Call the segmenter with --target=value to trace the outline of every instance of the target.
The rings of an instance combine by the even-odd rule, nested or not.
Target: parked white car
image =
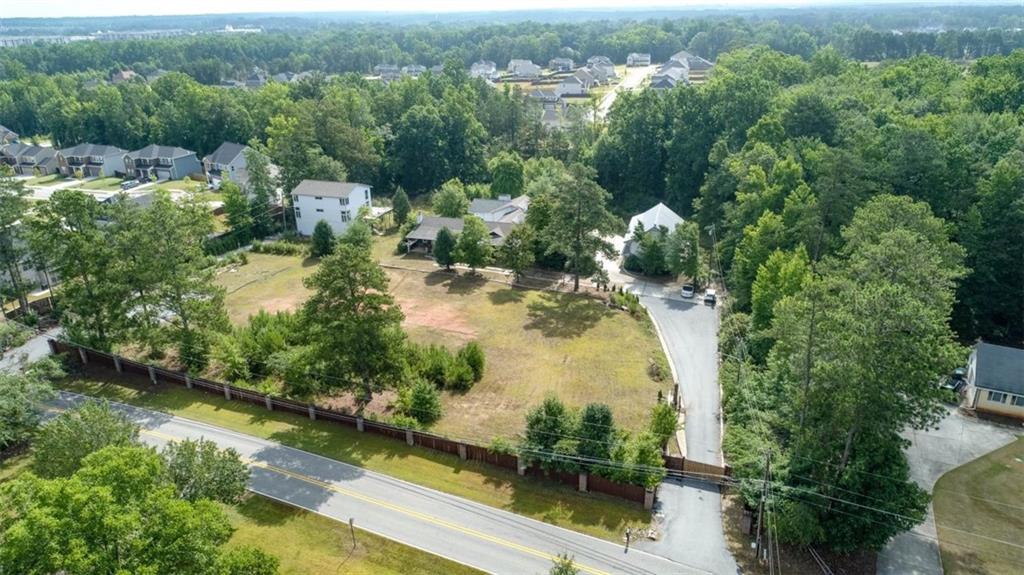
[[[717,301],[717,297],[716,290],[712,289],[706,289],[703,300],[705,304],[712,305],[710,306],[715,306]]]
[[[695,294],[695,289],[693,285],[689,284],[684,284],[681,288],[681,296],[684,298],[693,298]]]

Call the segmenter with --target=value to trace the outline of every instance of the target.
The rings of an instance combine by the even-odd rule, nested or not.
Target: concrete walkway
[[[178,417],[126,405],[113,404],[143,427],[142,441],[158,447],[172,440],[204,438],[237,450],[252,466],[251,491],[346,523],[351,517],[359,528],[494,574],[547,574],[557,553],[567,553],[573,557],[581,573],[596,575],[613,573],[655,575],[665,574],[720,573],[684,565],[635,548],[627,552],[623,546],[561,528],[269,441]],[[85,396],[64,392],[52,403],[56,409],[67,409],[90,399]]]
[[[921,487],[931,493],[938,479],[947,472],[1014,441],[1021,432],[962,415],[956,408],[949,408],[947,415],[935,429],[922,431],[908,431],[902,435],[912,443],[906,453],[911,472],[911,478]],[[913,529],[894,538],[878,556],[877,571],[878,575],[939,575],[943,573],[933,509],[929,504],[927,519]]]

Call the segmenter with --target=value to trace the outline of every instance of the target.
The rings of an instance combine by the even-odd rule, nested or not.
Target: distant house
[[[550,60],[548,64],[549,69],[556,72],[565,72],[573,70],[574,66],[574,61],[570,58],[558,57]]]
[[[174,180],[204,172],[195,152],[176,147],[151,144],[139,150],[127,153],[124,157],[125,173],[130,177],[142,180],[148,180],[155,176],[157,180]]]
[[[248,88],[254,89],[263,87],[268,82],[268,76],[265,71],[257,67],[253,67],[249,74],[244,81],[244,86]]]
[[[650,87],[657,90],[670,89],[675,87],[680,84],[687,84],[688,70],[682,66],[669,66],[659,69],[651,78],[650,83]]]
[[[245,152],[249,148],[245,145],[229,142],[224,142],[211,154],[203,158],[203,171],[209,183],[219,189],[222,182],[226,180],[234,182],[244,189],[248,183],[248,175]]]
[[[590,72],[599,82],[603,84],[618,77],[614,64],[611,59],[605,56],[593,56],[588,58],[586,67]]]
[[[432,254],[433,244],[439,231],[443,228],[448,228],[452,233],[458,235],[464,228],[464,218],[451,218],[432,216],[424,216],[420,215],[417,219],[417,226],[407,234],[405,240],[408,251],[420,251]],[[490,234],[490,243],[495,246],[501,245],[511,230],[519,224],[504,222],[485,222]]]
[[[555,90],[547,90],[538,88],[531,91],[528,95],[528,97],[542,103],[556,103],[560,101],[559,93]]]
[[[697,79],[703,79],[711,70],[715,66],[712,62],[688,52],[684,50],[676,53],[669,59],[673,61],[685,62],[688,69],[688,80]]]
[[[648,53],[630,53],[627,57],[627,66],[633,67],[638,66],[649,66],[651,63],[651,55]]]
[[[12,143],[18,140],[19,134],[9,129],[2,125],[0,125],[0,145]]]
[[[80,173],[82,177],[112,177],[124,173],[124,156],[127,151],[114,146],[83,143],[69,148],[62,149],[57,152],[58,168],[60,173],[67,177],[75,177]]]
[[[280,72],[282,73],[274,74],[271,78],[271,80],[278,83],[288,83],[292,82],[296,74],[289,72]]]
[[[1020,349],[990,344],[981,342],[977,344],[970,357],[967,372],[966,404],[977,411],[1016,418],[1024,420],[1024,350]]]
[[[36,174],[47,175],[57,173],[58,167],[56,152],[53,148],[27,144],[19,142],[14,142],[0,147],[0,162],[10,166],[16,174],[31,176]]]
[[[138,75],[134,71],[130,70],[119,70],[111,75],[110,82],[113,84],[118,84],[131,81],[135,79]]]
[[[585,69],[579,69],[571,75],[561,80],[558,86],[557,91],[560,96],[582,96],[588,94],[590,90],[596,83],[594,77]]]
[[[379,76],[382,80],[389,81],[397,79],[401,76],[401,70],[397,65],[391,64],[377,64],[373,69],[375,75]]]
[[[414,77],[417,77],[426,72],[428,70],[425,66],[417,64],[411,64],[401,68],[401,73],[407,75]]]
[[[480,60],[470,65],[470,76],[493,80],[498,76],[496,63],[489,60]]]
[[[622,254],[626,256],[640,253],[639,245],[632,237],[633,233],[639,228],[645,233],[651,233],[658,234],[674,230],[677,225],[684,222],[683,218],[659,201],[657,205],[642,213],[635,215],[630,219],[627,231],[627,240]]]
[[[541,72],[541,67],[535,64],[531,60],[513,59],[509,61],[508,70],[515,78],[522,79],[534,79],[539,77]]]
[[[311,180],[303,180],[292,192],[293,210],[298,232],[305,236],[311,236],[317,223],[322,220],[327,222],[336,234],[344,233],[358,214],[360,207],[372,205],[371,188],[368,184]]]
[[[498,222],[519,224],[524,222],[530,201],[529,196],[523,195],[515,198],[508,196],[501,196],[497,199],[491,199],[477,198],[472,201],[469,208],[469,213],[477,216],[486,222]]]

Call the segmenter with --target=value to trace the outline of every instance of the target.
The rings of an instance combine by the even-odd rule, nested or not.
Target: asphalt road
[[[656,70],[657,66],[652,65],[644,67],[633,67],[627,68],[623,78],[619,84],[605,95],[599,104],[597,113],[600,118],[604,118],[608,113],[618,95],[621,91],[637,89],[643,82],[648,77]]]
[[[157,447],[173,440],[207,438],[221,446],[235,448],[252,466],[250,489],[259,494],[345,522],[352,518],[359,528],[492,573],[509,574],[542,574],[548,572],[556,555],[563,552],[573,556],[581,572],[594,575],[607,573],[658,575],[662,574],[719,572],[694,568],[634,548],[626,552],[623,546],[564,529],[272,442],[170,415],[125,405],[114,404],[143,427],[142,440]],[[55,409],[66,409],[90,398],[63,391],[54,402]]]

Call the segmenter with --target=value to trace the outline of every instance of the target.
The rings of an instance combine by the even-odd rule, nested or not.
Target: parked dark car
[[[137,180],[126,180],[128,181],[123,181],[120,185],[121,190],[124,191],[137,187],[141,183]]]

